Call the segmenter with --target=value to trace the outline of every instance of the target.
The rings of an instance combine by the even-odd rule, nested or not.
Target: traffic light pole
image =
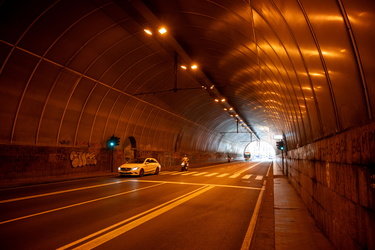
[[[112,135],[108,141],[107,142],[107,148],[110,149],[109,163],[111,170],[111,172],[114,172],[114,147],[119,145],[120,141],[120,138],[113,135]]]
[[[281,151],[282,161],[282,171],[284,175],[285,173],[284,159],[284,154],[282,149]]]
[[[112,160],[111,158],[111,165],[110,163],[111,167],[111,172],[114,172],[114,149],[112,146],[111,151],[111,156]]]

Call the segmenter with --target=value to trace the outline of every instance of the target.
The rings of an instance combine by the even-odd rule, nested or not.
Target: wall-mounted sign
[[[282,140],[283,139],[283,135],[274,135],[273,138],[275,140]]]

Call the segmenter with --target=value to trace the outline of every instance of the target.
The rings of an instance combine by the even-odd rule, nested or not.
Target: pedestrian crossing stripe
[[[205,175],[206,177],[210,177],[218,174],[219,173],[213,173]]]
[[[187,172],[180,175],[191,175],[199,172]]]
[[[171,172],[170,175],[175,175],[182,174],[180,172]]]
[[[243,176],[242,179],[249,179],[252,175],[253,174],[250,174]]]
[[[229,175],[229,173],[225,173],[223,174],[218,175],[215,177],[220,177],[218,178],[224,177],[228,175]]]
[[[240,173],[235,173],[231,175],[229,174],[231,173],[225,173],[219,174],[221,173],[200,172],[194,171],[189,172],[173,171],[162,171],[158,173],[161,175],[183,175],[197,176],[212,177],[214,176],[220,178],[226,177],[234,179],[235,178],[237,178],[241,176],[241,179],[249,179],[255,175],[252,174],[247,174],[243,175]],[[256,175],[255,178],[255,180],[259,181],[263,180],[264,176],[262,175]]]
[[[234,174],[231,176],[228,177],[230,178],[236,178],[240,176],[240,174]]]
[[[208,172],[200,172],[202,173],[193,174],[193,176],[198,176],[210,173]]]
[[[254,179],[257,180],[262,180],[263,178],[263,176],[259,175]]]

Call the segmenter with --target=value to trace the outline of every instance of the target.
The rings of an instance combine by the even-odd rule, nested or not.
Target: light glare
[[[159,29],[159,33],[162,34],[166,33],[168,31],[163,27]]]
[[[147,34],[152,35],[152,32],[148,29],[144,29],[144,30]]]

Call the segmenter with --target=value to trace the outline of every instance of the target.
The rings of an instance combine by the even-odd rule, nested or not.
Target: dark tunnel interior
[[[176,0],[172,1],[152,0],[42,0],[35,1],[5,0],[0,2],[0,175],[6,185],[21,180],[41,180],[55,176],[89,175],[110,172],[127,159],[138,156],[157,157],[164,167],[176,165],[183,154],[189,154],[195,163],[223,161],[229,155],[238,160],[243,160],[244,149],[252,142],[268,142],[278,153],[275,163],[283,167],[290,181],[339,250],[345,244],[369,249],[374,246],[375,130],[374,116],[375,112],[375,4],[373,0]],[[110,164],[107,142],[112,135],[121,138],[113,153],[114,166]],[[350,215],[348,220],[333,211],[338,207]],[[283,140],[285,149],[281,151],[276,148],[277,140]],[[355,232],[348,228],[355,219],[357,224]],[[73,157],[80,155],[79,163],[73,164]]]

